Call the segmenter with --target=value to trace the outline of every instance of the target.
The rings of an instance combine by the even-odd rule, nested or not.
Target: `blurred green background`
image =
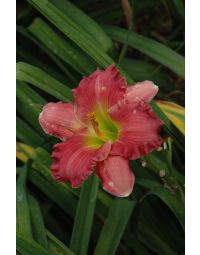
[[[80,0],[73,1],[61,0],[17,0],[17,111],[17,254],[28,255],[45,254],[56,255],[67,254],[122,255],[184,255],[184,65],[184,0],[158,0],[102,1]],[[162,131],[165,142],[161,150],[153,152],[144,158],[130,162],[136,177],[136,183],[131,197],[124,199],[116,198],[103,191],[95,174],[90,176],[81,189],[73,189],[67,184],[55,182],[48,167],[52,162],[50,155],[53,146],[58,140],[44,134],[38,123],[38,117],[43,105],[49,101],[71,101],[71,89],[77,86],[82,77],[90,74],[98,67],[104,69],[113,63],[116,64],[127,80],[129,85],[141,80],[151,80],[159,86],[159,92],[152,104],[153,109],[165,124]]]

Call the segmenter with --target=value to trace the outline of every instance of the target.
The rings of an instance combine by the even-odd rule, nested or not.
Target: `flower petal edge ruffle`
[[[87,123],[88,119],[88,114],[95,111],[96,108],[100,107],[104,107],[108,108],[117,103],[118,100],[122,99],[125,94],[126,90],[126,82],[124,78],[120,74],[116,67],[113,64],[104,71],[97,69],[93,74],[88,77],[83,78],[78,87],[73,90],[73,95],[76,103],[77,115],[82,122]]]
[[[75,134],[67,141],[63,143],[59,143],[54,146],[54,150],[52,154],[52,158],[55,162],[51,165],[51,169],[56,180],[63,181],[69,181],[73,187],[79,187],[82,183],[93,171],[98,161],[104,160],[108,155],[110,151],[111,147],[111,142],[109,141],[101,146],[100,148],[96,149],[85,146],[85,134]]]
[[[163,123],[155,114],[152,109],[148,104],[143,101],[140,101],[134,104],[129,103],[125,100],[119,102],[114,106],[109,109],[109,113],[112,118],[121,124],[121,129],[118,138],[112,146],[110,154],[113,155],[120,155],[128,159],[137,159],[141,157],[146,155],[156,149],[161,145],[163,141],[158,132]]]

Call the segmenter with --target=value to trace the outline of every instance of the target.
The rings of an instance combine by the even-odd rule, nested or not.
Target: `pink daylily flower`
[[[126,81],[120,74],[116,67],[113,64],[104,71],[98,69],[88,77],[83,78],[77,88],[73,90],[74,104],[61,102],[55,103],[49,103],[44,106],[39,118],[40,125],[46,133],[60,138],[62,142],[55,145],[52,155],[54,162],[50,167],[56,180],[65,181],[70,182],[73,188],[79,187],[95,169],[97,174],[101,180],[103,189],[113,195],[120,197],[125,197],[129,196],[133,189],[135,178],[133,172],[130,168],[128,160],[137,159],[148,154],[154,150],[160,147],[163,141],[159,134],[159,129],[163,123],[154,113],[148,103],[158,93],[158,87],[150,81],[137,82],[136,85],[127,87]]]

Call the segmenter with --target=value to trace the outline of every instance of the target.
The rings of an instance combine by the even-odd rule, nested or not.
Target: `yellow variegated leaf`
[[[181,106],[173,102],[168,101],[164,101],[158,100],[156,101],[158,105],[163,111],[175,126],[184,134],[185,134],[185,111],[184,107]]]
[[[30,146],[26,144],[22,143],[17,143],[16,146],[16,157],[23,162],[26,162],[30,157],[30,155],[32,155],[34,151],[34,149]]]

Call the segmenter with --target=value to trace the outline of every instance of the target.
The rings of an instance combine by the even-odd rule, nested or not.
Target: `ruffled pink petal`
[[[111,142],[107,142],[98,149],[90,148],[85,146],[85,139],[87,139],[84,134],[74,134],[69,140],[63,143],[56,144],[53,151],[52,156],[54,162],[51,166],[51,169],[56,180],[67,181],[71,183],[72,187],[79,187],[82,183],[93,171],[96,165],[97,161],[101,161],[105,159],[108,155],[110,151],[111,147]]]
[[[104,71],[98,70],[88,77],[85,77],[79,84],[78,88],[74,89],[73,93],[75,101],[76,101],[78,118],[79,117],[83,122],[87,122],[88,116],[89,113],[94,112],[96,108],[101,107],[109,107],[117,103],[118,100],[122,99],[125,93],[126,89],[126,82],[124,78],[120,74],[116,67],[113,64]]]
[[[158,91],[158,86],[156,86],[153,82],[149,81],[145,81],[141,82],[137,82],[135,85],[131,86],[128,87],[126,93],[125,97],[130,103],[134,103],[138,101],[142,100],[146,102],[148,102],[152,100],[154,98]]]
[[[103,161],[98,163],[96,168],[98,176],[99,176],[102,182],[103,189],[110,193],[111,194],[120,197],[125,197],[129,196],[132,191],[135,179],[134,175],[129,166],[129,161],[119,156],[108,156],[108,158]]]
[[[44,106],[42,111],[40,114],[39,118],[39,122],[44,131],[48,134],[51,135],[58,137],[62,140],[64,141],[68,138],[72,136],[75,130],[76,131],[79,127],[80,129],[80,124],[77,120],[74,114],[74,108],[73,104],[69,103],[65,103],[60,102],[56,103],[49,103]]]
[[[109,112],[111,117],[113,119],[121,124],[121,129],[119,133],[119,137],[112,146],[111,153],[113,155],[120,155],[128,159],[135,159],[139,158],[148,154],[159,147],[163,141],[158,132],[160,127],[163,123],[154,113],[151,107],[143,101],[133,104],[128,104],[125,100],[120,102],[116,105],[110,108]]]

